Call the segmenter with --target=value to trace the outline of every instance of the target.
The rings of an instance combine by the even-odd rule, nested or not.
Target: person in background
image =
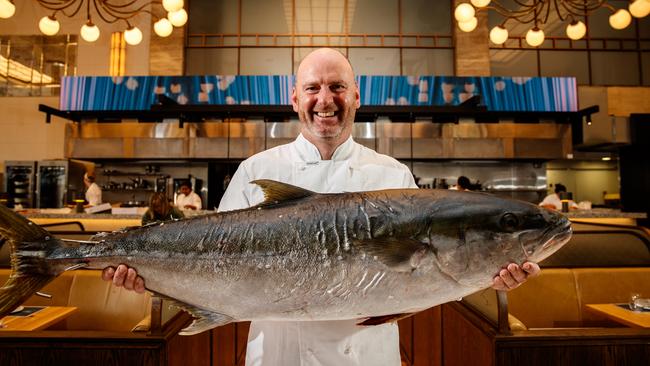
[[[202,202],[200,196],[193,191],[189,182],[183,182],[180,186],[180,193],[176,199],[176,205],[179,209],[184,210],[190,209],[191,210],[198,210],[202,208]]]
[[[176,207],[170,204],[164,192],[156,192],[150,197],[149,204],[149,208],[142,217],[142,224],[143,226],[151,223],[172,220],[176,220],[184,218],[183,212]]]
[[[562,210],[562,203],[560,198],[560,194],[567,191],[566,187],[560,183],[556,183],[555,186],[554,193],[547,195],[538,205],[549,209]],[[569,200],[569,209],[577,209],[578,205],[572,200]]]
[[[91,173],[85,173],[83,178],[85,187],[86,185],[85,199],[90,206],[96,206],[102,204],[102,191],[100,187],[95,183],[95,176]]]
[[[273,179],[323,193],[347,192],[393,188],[417,188],[413,176],[405,165],[388,156],[377,153],[354,141],[351,135],[356,111],[360,106],[360,96],[351,65],[344,55],[335,50],[326,48],[314,51],[305,57],[298,68],[295,86],[291,97],[293,108],[298,114],[301,125],[301,133],[293,142],[264,151],[242,162],[232,178],[219,206],[220,211],[242,209],[260,203],[264,198],[262,191],[250,182],[256,179]],[[325,321],[255,321],[251,323],[245,365],[287,365],[335,365],[339,366],[362,365],[400,365],[399,334],[396,322],[369,327],[357,326],[357,319]],[[522,265],[511,263],[503,268],[495,268],[494,288],[500,290],[513,289],[540,272],[538,264],[527,262]],[[102,276],[104,280],[112,280],[114,285],[144,292],[144,280],[134,269],[121,265],[104,269]]]
[[[459,176],[457,180],[456,189],[460,191],[465,191],[470,190],[471,184],[469,178],[468,178],[465,176]]]

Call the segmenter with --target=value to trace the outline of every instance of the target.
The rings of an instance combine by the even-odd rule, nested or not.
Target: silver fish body
[[[501,199],[485,194],[438,190],[401,189],[339,194],[319,194],[273,181],[258,181],[267,196],[267,202],[253,208],[210,215],[102,235],[94,238],[97,244],[72,247],[61,245],[47,245],[41,250],[44,263],[38,267],[52,276],[77,263],[86,263],[91,269],[124,263],[135,268],[145,278],[148,290],[174,299],[200,319],[185,332],[192,334],[232,321],[251,320],[325,320],[361,318],[419,311],[435,305],[454,300],[490,286],[497,271],[509,262],[540,261],[555,251],[569,239],[571,232],[568,220],[560,214],[523,202]]]

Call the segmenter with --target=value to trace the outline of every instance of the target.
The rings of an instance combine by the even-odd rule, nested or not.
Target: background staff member
[[[173,220],[184,218],[184,214],[177,207],[170,204],[165,193],[163,192],[155,192],[151,197],[149,203],[149,207],[141,219],[141,224],[144,225],[155,222]]]
[[[188,182],[183,182],[180,186],[180,194],[176,198],[176,206],[184,211],[186,209],[197,210],[202,208],[202,203],[201,199],[199,195],[192,191],[191,184]]]
[[[102,191],[100,187],[95,183],[95,176],[91,173],[84,173],[84,184],[87,188],[85,195],[85,199],[90,206],[94,206],[102,204]]]
[[[566,187],[560,183],[556,183],[554,193],[547,195],[538,205],[549,209],[562,210],[562,203],[560,197],[560,193],[567,192]],[[569,200],[569,209],[577,209],[578,205],[572,200]]]
[[[294,142],[261,152],[244,161],[233,176],[219,207],[220,211],[250,207],[262,201],[264,196],[258,186],[248,183],[255,179],[271,179],[326,193],[416,187],[413,177],[408,168],[391,157],[377,153],[355,142],[351,136],[355,114],[360,105],[360,97],[350,62],[339,52],[332,49],[319,49],[309,54],[300,64],[296,77],[296,84],[292,94],[293,109],[298,113],[301,125],[301,133]],[[398,324],[392,323],[369,327],[357,326],[357,319],[327,321],[255,321],[251,323],[246,359],[247,366],[268,365],[286,366],[301,365],[387,365],[396,366],[400,364]],[[539,272],[537,264],[527,262],[521,267],[511,262],[494,280],[494,288],[507,289],[516,287],[528,277]],[[120,264],[116,269],[111,267],[104,269],[103,278],[126,288],[144,292],[144,281],[133,269]]]

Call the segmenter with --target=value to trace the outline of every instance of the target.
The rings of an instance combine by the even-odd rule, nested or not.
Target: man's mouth
[[[316,112],[315,114],[319,117],[324,118],[331,117],[335,115],[336,115],[336,111],[331,111],[329,112]]]

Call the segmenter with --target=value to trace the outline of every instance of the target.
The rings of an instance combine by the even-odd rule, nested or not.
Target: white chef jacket
[[[195,206],[198,211],[202,208],[202,202],[200,196],[193,191],[186,195],[182,194],[178,194],[176,198],[176,205],[179,209],[184,210],[186,205],[191,205]]]
[[[85,193],[85,199],[88,203],[89,205],[94,206],[100,205],[102,202],[102,193],[101,189],[97,184],[93,182],[88,188]]]
[[[562,208],[562,203],[557,193],[553,193],[548,195],[543,199],[543,201],[539,203],[539,206],[551,205],[555,205],[556,210],[561,210]],[[573,200],[569,200],[569,207],[572,208],[578,208],[578,206]]]
[[[360,191],[394,188],[417,188],[409,168],[390,157],[380,154],[353,141],[351,137],[336,149],[331,160],[322,160],[319,151],[300,134],[294,142],[276,147],[257,154],[242,162],[232,179],[220,203],[219,212],[249,207],[263,201],[263,194],[259,186],[248,183],[256,179],[270,179],[287,183],[321,193],[330,193]],[[338,366],[349,365],[400,365],[399,338],[397,325],[392,323],[369,327],[357,326],[358,319],[333,321],[253,321],[249,333],[246,360],[246,366],[299,366],[324,365]]]

